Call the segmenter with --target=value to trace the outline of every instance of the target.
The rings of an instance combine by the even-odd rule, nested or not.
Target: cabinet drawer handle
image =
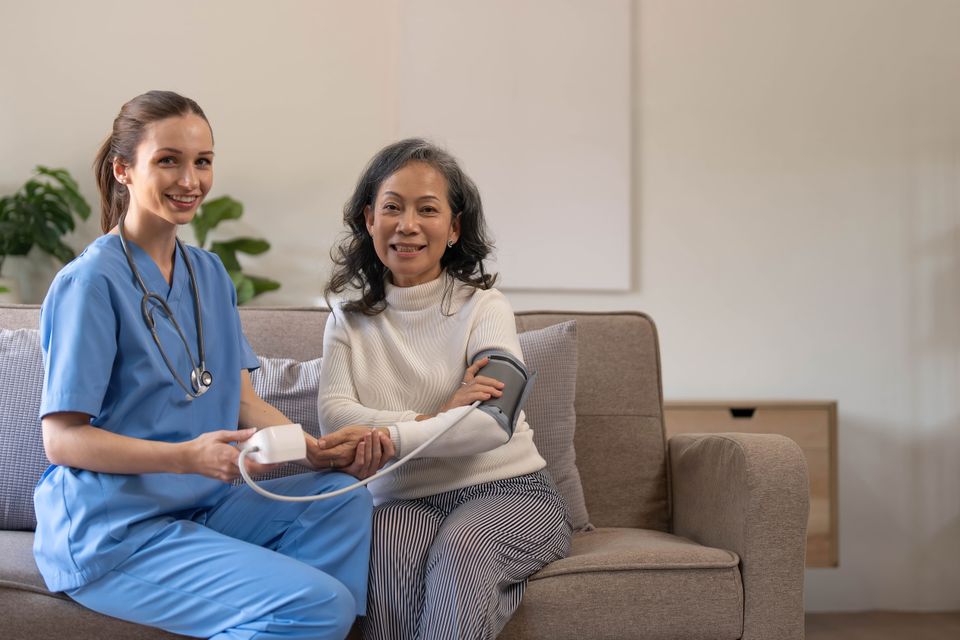
[[[756,409],[755,407],[732,407],[729,409],[731,416],[735,419],[749,419],[753,417],[755,413]]]

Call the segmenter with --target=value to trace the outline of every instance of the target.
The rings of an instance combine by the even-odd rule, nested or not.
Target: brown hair
[[[104,234],[115,226],[129,204],[129,195],[126,187],[116,180],[113,170],[114,159],[118,159],[130,165],[135,164],[137,148],[142,140],[145,128],[149,124],[170,117],[192,114],[199,116],[209,123],[203,111],[195,101],[173,92],[153,90],[135,97],[123,105],[113,124],[112,131],[99,150],[93,164],[94,173],[101,198],[101,227]]]

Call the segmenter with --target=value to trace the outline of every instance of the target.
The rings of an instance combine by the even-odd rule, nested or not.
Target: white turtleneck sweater
[[[463,406],[431,419],[417,422],[416,415],[435,415],[459,387],[466,368],[478,353],[487,349],[500,349],[522,359],[512,308],[498,290],[478,290],[444,275],[430,282],[412,287],[386,286],[386,309],[376,316],[344,312],[338,307],[332,311],[326,324],[318,406],[321,429],[325,434],[349,425],[388,426],[399,456],[403,456],[446,425],[450,414],[466,412]],[[481,411],[473,411],[407,465],[369,485],[377,504],[390,499],[410,499],[541,470],[546,465],[533,443],[532,432],[522,412],[510,440],[493,418]],[[444,302],[444,290],[452,284],[452,294]]]

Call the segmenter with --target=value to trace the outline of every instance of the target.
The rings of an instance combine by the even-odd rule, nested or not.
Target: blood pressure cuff
[[[477,375],[483,375],[504,383],[501,397],[487,399],[476,408],[492,416],[509,437],[513,435],[519,415],[526,401],[537,375],[536,372],[529,372],[520,360],[508,352],[490,349],[477,354],[474,363],[486,357],[490,361],[479,370]]]

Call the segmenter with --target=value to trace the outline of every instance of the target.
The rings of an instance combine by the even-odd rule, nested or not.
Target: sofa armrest
[[[768,434],[719,433],[674,435],[669,441],[674,533],[705,545],[733,551],[740,556],[744,596],[744,626],[742,640],[756,640],[764,638],[803,639],[803,593],[806,535],[809,506],[808,476],[805,459],[798,445],[784,436]]]

